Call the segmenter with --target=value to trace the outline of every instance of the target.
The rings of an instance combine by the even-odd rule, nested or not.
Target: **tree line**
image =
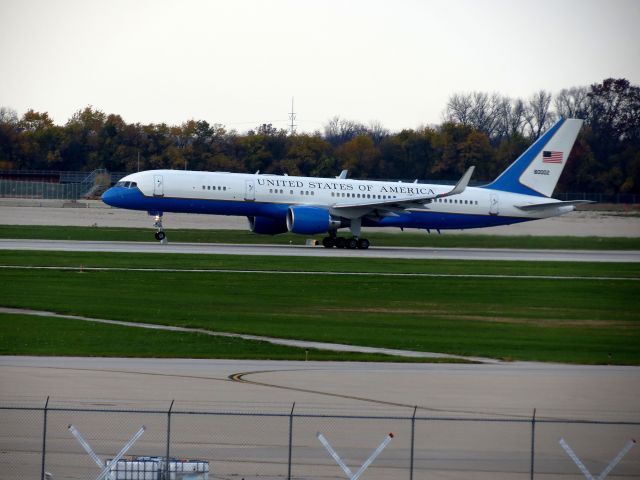
[[[125,172],[161,168],[240,172],[252,172],[331,177],[346,169],[355,178],[450,180],[458,178],[469,165],[476,165],[475,181],[491,181],[560,116],[586,119],[572,153],[572,159],[560,180],[559,191],[581,191],[615,193],[640,193],[640,87],[624,79],[607,79],[590,86],[564,89],[555,95],[541,89],[526,99],[515,99],[483,92],[456,93],[450,97],[444,110],[442,124],[391,132],[378,122],[365,124],[336,117],[329,120],[321,131],[291,134],[268,123],[242,133],[202,120],[189,120],[181,125],[126,123],[118,114],[107,114],[90,106],[78,111],[63,125],[56,125],[46,112],[27,111],[21,118],[10,108],[0,108],[0,170],[92,170],[98,168]]]

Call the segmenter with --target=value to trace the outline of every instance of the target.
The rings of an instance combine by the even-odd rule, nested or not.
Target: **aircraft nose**
[[[101,199],[106,204],[111,206],[118,207],[123,196],[119,190],[122,190],[117,187],[110,188],[102,194]]]

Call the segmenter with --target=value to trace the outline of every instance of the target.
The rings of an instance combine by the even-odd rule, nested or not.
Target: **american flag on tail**
[[[562,152],[550,151],[544,151],[543,154],[543,163],[552,163],[561,164],[563,160],[563,154]]]

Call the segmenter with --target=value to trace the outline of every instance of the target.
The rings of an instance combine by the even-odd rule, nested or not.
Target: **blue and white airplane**
[[[347,179],[344,173],[335,178],[323,178],[218,172],[170,170],[149,170],[128,175],[103,194],[102,201],[114,207],[145,211],[155,216],[156,240],[167,242],[162,223],[163,212],[172,212],[244,216],[248,217],[250,230],[255,233],[271,235],[288,232],[307,235],[327,234],[322,243],[327,248],[369,248],[370,242],[361,236],[361,227],[392,227],[426,229],[465,229],[504,225],[556,216],[572,211],[581,201],[560,201],[550,197],[563,170],[582,123],[580,119],[560,119],[490,184],[479,187],[467,187],[475,167],[470,167],[453,188],[441,185]],[[337,235],[340,228],[349,228],[352,236],[348,239]]]

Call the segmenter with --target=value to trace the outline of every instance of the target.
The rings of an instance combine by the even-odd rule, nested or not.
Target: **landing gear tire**
[[[334,238],[330,237],[325,237],[324,239],[323,237],[322,243],[323,247],[328,248],[332,248],[334,247],[336,243]]]
[[[341,249],[346,247],[346,240],[342,237],[337,237],[335,240],[335,247]]]
[[[166,237],[166,235],[164,231],[159,231],[154,234],[156,240],[161,241],[165,239]]]
[[[358,239],[357,244],[357,248],[360,249],[368,249],[370,245],[370,243],[368,239],[360,238],[362,239]]]
[[[358,242],[355,238],[351,238],[346,240],[346,248],[349,249],[356,249],[358,246]]]

